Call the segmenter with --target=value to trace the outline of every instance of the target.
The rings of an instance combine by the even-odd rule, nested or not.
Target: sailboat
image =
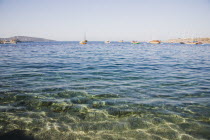
[[[79,44],[87,44],[88,41],[86,39],[86,32],[84,35],[84,40],[79,42],[81,43]]]

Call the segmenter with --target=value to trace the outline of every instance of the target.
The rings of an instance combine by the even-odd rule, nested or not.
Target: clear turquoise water
[[[101,42],[90,42],[86,45],[81,45],[76,42],[52,42],[48,43],[22,43],[14,45],[0,45],[0,135],[3,135],[14,130],[23,130],[25,135],[33,136],[36,139],[85,139],[129,140],[142,139],[178,139],[176,140],[210,139],[210,45],[160,44],[156,45],[144,43],[140,44],[122,43],[115,42],[108,44]]]

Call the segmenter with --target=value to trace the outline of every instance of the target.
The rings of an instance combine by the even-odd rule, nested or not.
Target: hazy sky
[[[20,35],[36,37],[40,37],[57,40],[65,41],[82,40],[85,32],[87,33],[87,40],[134,40],[145,41],[155,39],[185,38],[192,37],[210,37],[210,0],[0,0],[0,37],[8,37]]]

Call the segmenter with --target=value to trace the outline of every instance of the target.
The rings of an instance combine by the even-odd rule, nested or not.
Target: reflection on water
[[[210,139],[210,135],[209,131],[210,127],[210,89],[210,76],[209,72],[210,68],[210,54],[209,45],[200,45],[196,46],[192,45],[166,44],[153,45],[145,43],[141,44],[119,43],[104,44],[100,42],[91,42],[85,46],[80,45],[76,42],[54,42],[50,43],[23,43],[15,45],[1,45],[0,68],[0,138],[4,138],[12,135],[18,137],[25,137],[29,139],[85,139],[107,139],[111,140],[144,139],[178,139],[182,140],[205,139]]]

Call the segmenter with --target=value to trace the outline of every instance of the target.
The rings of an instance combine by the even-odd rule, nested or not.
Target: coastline
[[[170,39],[162,42],[169,43],[174,43],[187,42],[191,42],[195,41],[204,43],[205,44],[210,44],[210,38],[209,37],[207,38],[182,38],[184,39],[180,38],[176,39]]]

